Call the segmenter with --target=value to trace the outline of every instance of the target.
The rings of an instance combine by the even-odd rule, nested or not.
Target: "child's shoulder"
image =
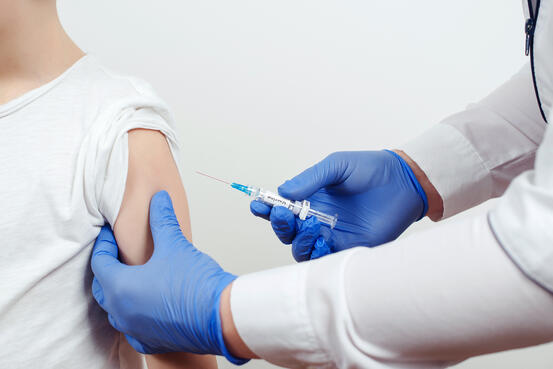
[[[103,98],[98,102],[112,102],[115,100],[127,100],[132,98],[139,99],[160,99],[150,84],[139,78],[116,72],[100,63],[95,57],[90,56],[86,56],[80,69],[80,77],[86,88],[87,95],[96,95]]]
[[[139,78],[116,72],[103,65],[95,58],[88,55],[82,62],[75,74],[72,83],[79,86],[82,95],[79,103],[85,106],[90,118],[89,123],[95,126],[109,124],[127,114],[139,110],[147,109],[154,112],[168,122],[172,121],[169,111],[163,100],[159,97],[150,84]]]

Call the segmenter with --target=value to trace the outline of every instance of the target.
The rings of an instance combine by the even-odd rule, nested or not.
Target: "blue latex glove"
[[[150,206],[150,225],[155,247],[152,257],[146,264],[139,266],[128,266],[120,263],[117,258],[118,248],[110,227],[103,227],[95,243],[91,263],[95,276],[92,287],[94,297],[99,304],[108,314],[109,321],[114,328],[124,333],[129,343],[139,352],[148,354],[179,351],[206,354],[225,355],[232,363],[239,364],[247,361],[235,358],[229,353],[224,344],[219,311],[220,296],[225,287],[237,277],[224,271],[212,258],[196,249],[183,235],[173,209],[171,200],[167,192],[163,191],[153,196]]]
[[[251,210],[254,215],[270,220],[275,233],[284,244],[292,244],[293,257],[299,262],[319,257],[356,246],[376,246],[394,240],[410,225],[425,215],[428,207],[426,196],[410,167],[400,156],[393,152],[384,151],[338,152],[330,155],[322,161],[280,186],[278,190],[280,195],[291,200],[310,200],[312,208],[330,214],[338,214],[338,222],[333,230],[312,218],[302,221],[298,219],[285,207],[270,207],[257,201],[251,202]]]

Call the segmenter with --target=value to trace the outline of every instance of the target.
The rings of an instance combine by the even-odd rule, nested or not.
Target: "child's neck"
[[[24,16],[13,15],[9,24],[0,25],[0,104],[5,103],[56,78],[82,57],[84,53],[77,47],[64,31],[55,12],[50,9],[46,11],[42,9],[24,9]]]

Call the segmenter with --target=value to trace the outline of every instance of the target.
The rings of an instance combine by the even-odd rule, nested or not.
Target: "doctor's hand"
[[[280,195],[292,200],[310,200],[312,208],[328,214],[338,214],[338,222],[334,229],[321,224],[314,217],[303,221],[298,219],[287,209],[283,207],[272,208],[257,201],[251,202],[251,210],[253,214],[270,220],[275,233],[284,244],[292,244],[293,257],[298,261],[313,259],[356,246],[365,246],[372,247],[394,240],[408,227],[427,213],[428,205],[425,189],[431,188],[433,198],[437,193],[420,169],[416,167],[426,181],[424,190],[409,164],[395,152],[387,151],[363,151],[359,152],[336,152],[282,185],[278,189]]]
[[[94,247],[91,264],[95,276],[92,287],[94,297],[99,304],[108,314],[109,321],[114,328],[124,333],[128,341],[137,351],[148,354],[176,351],[203,354],[216,354],[225,356],[234,363],[241,363],[245,361],[232,357],[224,345],[219,308],[219,303],[223,290],[237,277],[226,272],[209,256],[196,249],[183,235],[173,209],[171,200],[167,192],[162,191],[153,196],[150,206],[150,224],[155,248],[151,258],[145,265],[133,266],[122,265],[117,258],[118,250],[114,235],[109,227],[102,228]]]

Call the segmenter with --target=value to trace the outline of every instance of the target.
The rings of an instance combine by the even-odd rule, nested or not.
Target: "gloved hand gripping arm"
[[[441,215],[441,198],[420,169],[403,152],[381,151],[341,152],[333,153],[322,161],[280,186],[279,194],[292,200],[309,200],[313,208],[331,214],[339,214],[338,223],[333,230],[321,224],[313,217],[301,222],[287,209],[280,207],[271,208],[259,202],[251,202],[251,211],[256,215],[270,220],[275,233],[284,244],[292,244],[292,251],[297,262],[312,259],[356,246],[376,246],[394,240],[410,225],[427,214],[438,217]]]
[[[224,271],[212,258],[196,249],[183,235],[173,210],[172,202],[167,192],[163,191],[158,193],[152,198],[150,208],[150,224],[155,248],[151,258],[145,265],[133,266],[122,265],[117,258],[118,253],[116,241],[109,227],[102,228],[95,245],[91,263],[95,276],[92,288],[94,297],[101,307],[108,312],[108,318],[113,328],[126,333],[127,341],[138,351],[144,353],[185,352],[223,355],[233,363],[241,364],[247,361],[232,356],[225,346],[219,306],[222,292],[237,277]]]

